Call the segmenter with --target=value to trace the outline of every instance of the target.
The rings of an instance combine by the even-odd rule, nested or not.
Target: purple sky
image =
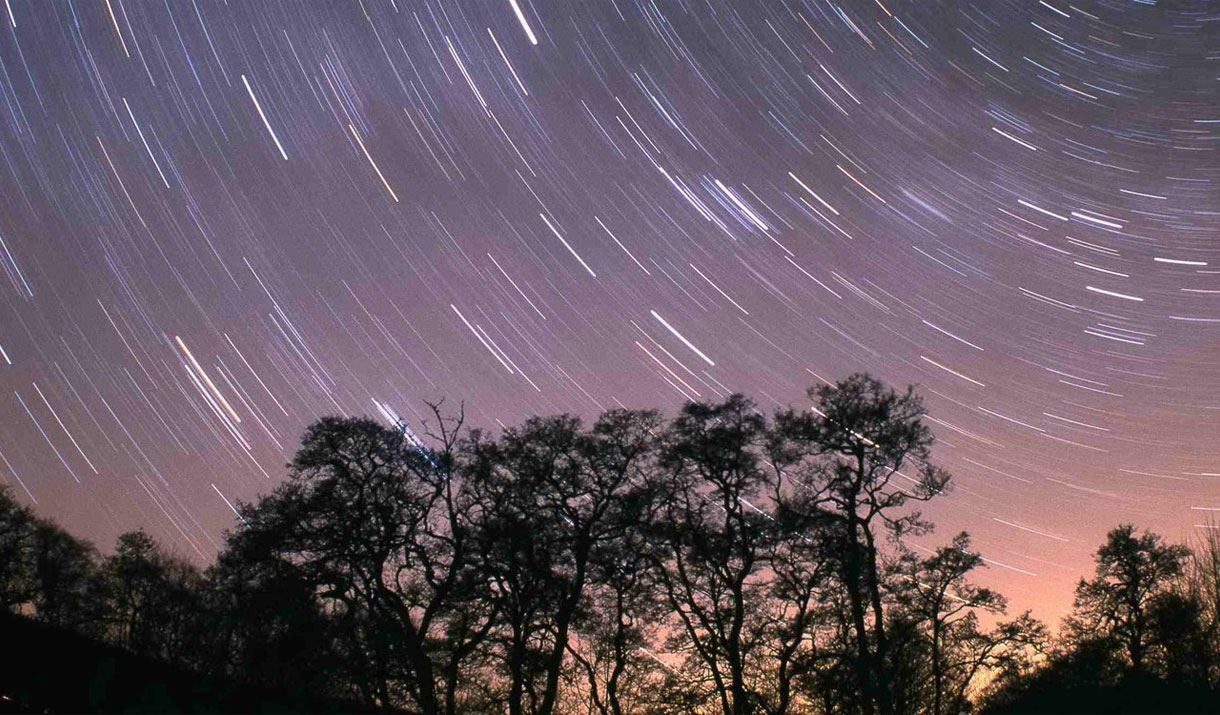
[[[492,428],[537,413],[597,411],[617,405],[674,409],[684,400],[747,392],[765,409],[803,403],[808,385],[865,369],[896,385],[915,383],[928,402],[940,462],[955,474],[957,490],[927,510],[940,529],[918,545],[931,546],[967,529],[993,565],[984,580],[1053,619],[1108,528],[1125,520],[1186,540],[1220,507],[1220,370],[1220,93],[1219,8],[1187,2],[799,2],[726,0],[221,2],[217,0],[0,0],[0,401],[0,477],[20,499],[101,545],[136,525],[205,563],[234,519],[228,502],[270,491],[305,424],[325,413],[398,413],[417,425],[427,400],[465,401],[472,422]]]

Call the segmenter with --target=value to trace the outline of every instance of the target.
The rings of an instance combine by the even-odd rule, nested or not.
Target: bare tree
[[[1203,524],[1201,535],[1192,546],[1191,554],[1186,563],[1183,582],[1177,589],[1197,604],[1198,634],[1206,643],[1205,649],[1209,656],[1206,663],[1208,683],[1220,685],[1220,527],[1213,523]]]
[[[833,385],[811,388],[809,394],[817,403],[812,411],[788,411],[777,416],[777,431],[790,443],[789,468],[805,464],[792,509],[803,508],[808,518],[822,522],[836,558],[837,577],[847,601],[856,676],[863,696],[860,709],[866,714],[895,715],[891,689],[892,679],[886,671],[889,660],[881,542],[887,534],[898,537],[928,530],[918,513],[904,508],[911,501],[924,501],[944,492],[949,484],[949,474],[926,463],[934,437],[923,421],[924,406],[911,388],[901,395],[869,375],[855,374]],[[910,467],[918,470],[913,477],[901,472]]]
[[[898,618],[906,620],[924,645],[919,651],[926,661],[928,694],[918,709],[935,715],[963,712],[968,706],[971,687],[978,684],[981,674],[999,669],[1042,649],[1046,629],[1027,612],[1012,621],[1001,622],[987,630],[982,625],[978,614],[1001,615],[1006,611],[1006,600],[995,591],[977,586],[968,580],[969,573],[985,565],[981,555],[971,550],[969,536],[962,531],[948,545],[936,550],[929,558],[919,559],[907,554],[898,571]]]
[[[339,643],[358,686],[368,700],[386,708],[409,705],[427,714],[459,712],[458,678],[464,663],[491,627],[490,601],[472,564],[465,489],[455,475],[455,454],[462,418],[443,418],[435,406],[437,445],[430,447],[369,419],[324,418],[309,428],[290,466],[290,479],[257,504],[242,507],[243,528],[231,538],[252,543],[243,552],[247,558],[281,560],[291,563],[297,575],[312,584],[324,608],[341,626]]]
[[[621,540],[628,523],[619,515],[631,491],[639,488],[641,466],[652,450],[652,434],[659,420],[654,413],[615,410],[605,413],[590,430],[583,429],[579,420],[568,416],[528,420],[521,428],[506,430],[497,442],[484,442],[472,450],[470,477],[479,498],[481,563],[490,582],[502,623],[495,631],[502,643],[507,675],[507,703],[509,714],[554,712],[558,703],[560,680],[573,638],[573,629],[588,604],[590,587],[608,547]]]
[[[664,607],[655,596],[656,586],[646,552],[646,534],[641,527],[649,502],[645,476],[654,465],[655,432],[660,423],[657,414],[616,412],[599,421],[592,432],[603,446],[593,453],[604,454],[600,461],[627,466],[626,456],[633,456],[627,481],[608,513],[605,537],[595,545],[590,558],[588,595],[574,622],[576,636],[567,645],[592,710],[600,715],[622,715],[633,710],[632,705],[644,702],[648,697],[646,690],[657,685],[655,674],[665,664],[650,650],[664,616]],[[630,452],[622,448],[631,444]]]
[[[674,617],[675,629],[671,644],[687,656],[687,667],[699,672],[710,686],[712,698],[726,715],[739,715],[757,711],[757,694],[752,687],[749,667],[756,650],[762,646],[763,631],[750,622],[771,606],[765,599],[764,571],[770,546],[771,518],[759,507],[768,492],[768,476],[759,459],[767,438],[767,423],[748,399],[736,394],[720,404],[688,403],[664,434],[660,468],[653,477],[655,506],[646,528],[657,581]]]

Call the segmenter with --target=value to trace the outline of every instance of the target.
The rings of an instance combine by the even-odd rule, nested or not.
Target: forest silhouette
[[[52,669],[70,641],[78,660],[138,658],[146,681],[172,678],[246,690],[238,700],[158,701],[161,708],[204,710],[375,710],[452,715],[474,713],[615,715],[672,713],[901,715],[981,712],[1215,712],[1220,674],[1220,540],[1211,529],[1194,545],[1176,545],[1126,524],[1115,527],[1095,554],[1095,572],[1077,585],[1072,613],[1054,632],[1027,613],[1008,615],[1004,596],[970,581],[984,561],[963,532],[930,551],[908,546],[911,536],[926,542],[933,528],[917,507],[952,490],[951,475],[929,462],[933,438],[920,397],[859,374],[808,390],[813,404],[765,415],[740,394],[718,403],[689,403],[673,418],[648,410],[608,410],[589,425],[570,415],[535,417],[495,435],[466,426],[461,413],[435,405],[422,433],[365,418],[327,417],[309,426],[281,484],[254,503],[243,504],[215,563],[204,569],[171,554],[142,530],[124,534],[106,556],[0,491],[0,601],[6,652]],[[64,705],[18,669],[0,669],[0,711],[133,710],[153,707],[106,693],[95,677],[89,697]],[[76,688],[87,667],[63,678],[59,688]]]

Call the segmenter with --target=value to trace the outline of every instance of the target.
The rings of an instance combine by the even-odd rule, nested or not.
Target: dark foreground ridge
[[[983,710],[985,715],[1033,715],[1047,713],[1059,713],[1079,715],[1135,715],[1159,713],[1201,715],[1215,713],[1220,709],[1220,695],[1208,687],[1170,683],[1158,678],[1131,676],[1114,685],[1084,685],[1064,688],[1060,683],[1045,682],[1040,689],[1023,692],[1013,702]]]
[[[0,613],[0,638],[6,663],[0,670],[0,713],[370,713],[376,711],[358,704],[253,686],[222,677],[207,677],[58,628],[8,613]]]

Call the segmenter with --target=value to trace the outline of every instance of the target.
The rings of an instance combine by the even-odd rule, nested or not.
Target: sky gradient
[[[915,384],[928,403],[938,462],[955,474],[956,490],[925,511],[939,526],[925,548],[968,529],[992,566],[984,579],[1022,607],[1056,618],[1107,529],[1124,520],[1185,540],[1220,507],[1220,156],[1220,9],[1202,3],[932,2],[730,0],[223,2],[219,0],[0,0],[0,452],[0,478],[37,510],[103,545],[135,526],[206,564],[235,520],[230,505],[271,490],[306,423],[324,414],[400,415],[418,428],[427,401],[464,402],[472,424],[496,428],[538,413],[594,413],[618,405],[674,410],[683,401],[746,392],[765,410],[804,403],[807,386],[866,370],[895,385]]]

